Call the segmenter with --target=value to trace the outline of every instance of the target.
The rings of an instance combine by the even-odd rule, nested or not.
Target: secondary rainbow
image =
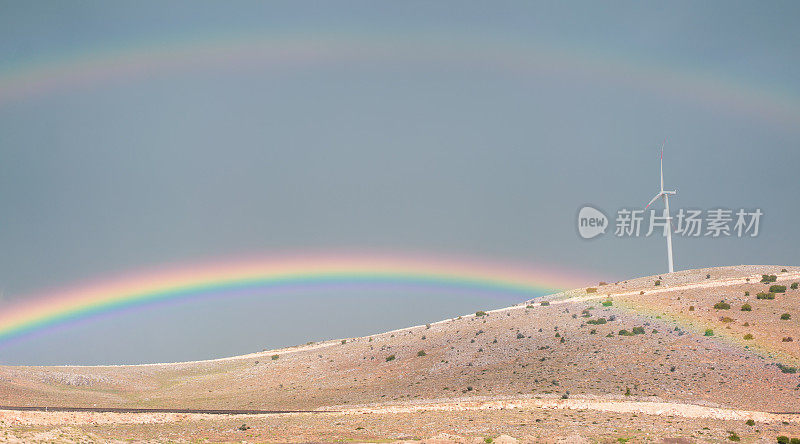
[[[421,30],[396,34],[390,32],[361,34],[344,31],[307,30],[293,33],[277,32],[233,33],[136,42],[129,45],[119,44],[51,55],[0,67],[0,105],[35,96],[93,88],[122,80],[143,78],[171,73],[213,69],[295,69],[319,65],[416,66],[452,69],[487,70],[516,75],[523,79],[539,76],[576,79],[634,88],[670,101],[675,99],[722,113],[733,113],[750,118],[754,117],[793,131],[800,125],[800,99],[794,91],[774,85],[738,80],[725,73],[706,72],[695,67],[660,63],[641,57],[635,58],[592,47],[557,47],[522,41],[514,36],[477,39],[451,30],[432,32]]]
[[[166,301],[208,296],[217,297],[230,296],[232,292],[251,291],[268,292],[292,287],[358,285],[396,286],[402,288],[429,288],[510,296],[520,302],[533,297],[591,282],[568,272],[550,270],[540,267],[530,268],[512,264],[424,257],[364,255],[330,256],[307,255],[266,259],[253,259],[168,269],[146,273],[140,273],[111,280],[24,298],[19,303],[0,311],[0,343],[69,323],[136,307],[153,305]]]

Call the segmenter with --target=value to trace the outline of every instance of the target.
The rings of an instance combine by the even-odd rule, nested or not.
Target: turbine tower
[[[670,211],[669,209],[668,196],[677,194],[675,190],[669,191],[664,191],[663,164],[663,151],[666,140],[662,143],[661,151],[660,170],[660,192],[649,202],[645,208],[645,210],[656,201],[659,197],[663,197],[665,207],[667,222],[667,250],[669,273],[674,271],[673,263],[672,242],[671,234],[672,232]]]

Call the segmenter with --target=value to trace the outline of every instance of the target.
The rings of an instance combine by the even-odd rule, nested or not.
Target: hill
[[[685,271],[572,290],[497,310],[477,313],[367,337],[322,342],[211,361],[131,366],[0,367],[0,404],[7,406],[323,411],[328,413],[299,413],[228,416],[180,413],[66,413],[2,411],[0,420],[19,437],[58,438],[53,429],[67,437],[174,439],[313,441],[431,438],[464,441],[510,435],[516,439],[542,441],[632,438],[644,440],[660,437],[713,442],[727,439],[733,433],[745,440],[774,439],[779,434],[800,437],[800,290],[791,286],[800,280],[800,267],[742,266]],[[761,283],[763,274],[774,275],[775,282]],[[773,285],[787,286],[784,292],[768,292]]]

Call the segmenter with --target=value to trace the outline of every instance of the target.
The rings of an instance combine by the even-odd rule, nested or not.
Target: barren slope
[[[755,299],[769,285],[758,282],[762,273],[775,274],[780,285],[800,281],[800,267],[749,266],[687,271],[667,276],[655,287],[657,276],[597,287],[596,294],[580,289],[478,316],[470,315],[374,336],[326,342],[220,360],[185,363],[131,366],[0,367],[0,405],[56,406],[149,407],[301,410],[421,400],[556,397],[634,400],[650,399],[772,412],[800,411],[800,374],[787,372],[800,361],[800,290],[790,289],[771,300]],[[732,306],[728,310],[712,308],[723,299]],[[634,331],[635,327],[644,334],[620,335],[620,330]],[[744,303],[750,303],[752,311],[739,311]],[[605,324],[589,324],[603,317]],[[705,329],[713,329],[713,336],[705,336]],[[612,306],[601,305],[610,298]],[[779,318],[789,312],[789,320]]]

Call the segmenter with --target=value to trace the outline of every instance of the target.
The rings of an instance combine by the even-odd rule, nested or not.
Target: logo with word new
[[[590,239],[605,233],[605,232],[608,227],[608,219],[603,212],[590,206],[584,206],[579,210],[577,224],[579,235],[585,239]]]

